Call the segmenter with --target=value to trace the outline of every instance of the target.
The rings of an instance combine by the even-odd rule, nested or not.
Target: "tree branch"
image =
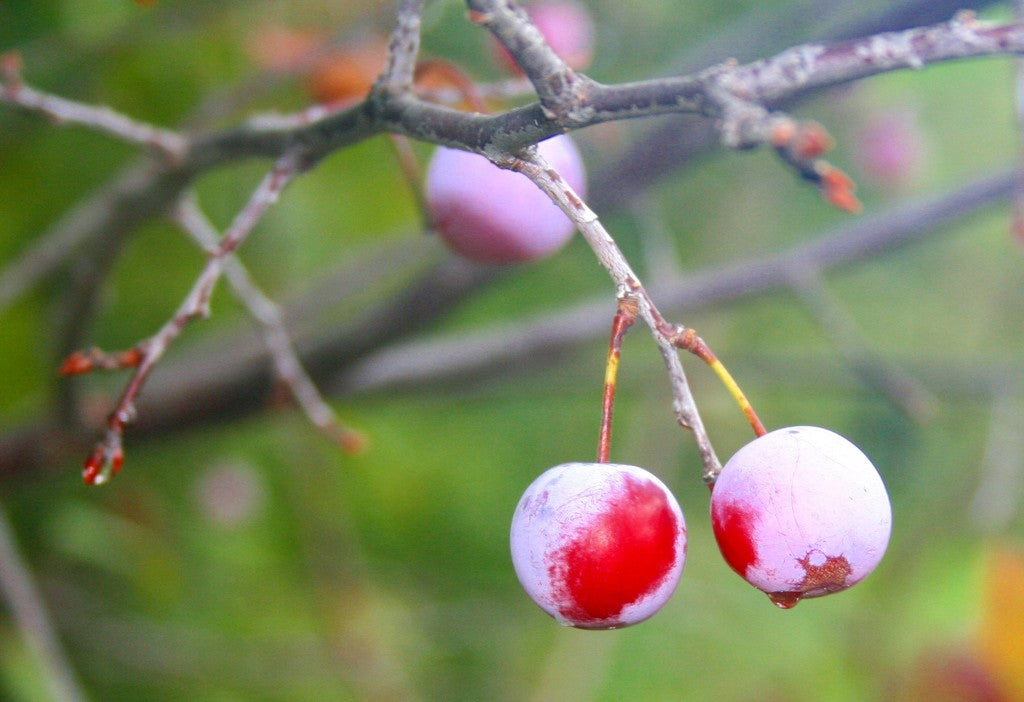
[[[946,234],[948,225],[1010,196],[1015,178],[1014,170],[987,176],[943,194],[895,206],[850,221],[826,231],[815,238],[778,253],[691,272],[682,277],[650,287],[650,294],[667,310],[679,313],[788,287],[795,270],[819,275]],[[330,386],[345,394],[435,382],[512,365],[523,359],[553,356],[578,344],[600,338],[604,334],[610,307],[606,296],[580,302],[543,316],[511,322],[473,333],[461,333],[456,337],[412,342],[385,348],[346,369],[339,368]]]
[[[163,213],[195,178],[208,170],[255,157],[276,158],[290,150],[299,150],[310,165],[332,152],[387,131],[498,157],[559,133],[604,122],[673,113],[720,118],[719,131],[734,146],[748,146],[770,138],[771,115],[762,106],[790,100],[825,87],[888,71],[966,57],[1024,52],[1024,24],[988,25],[964,17],[938,25],[829,44],[817,43],[794,47],[769,58],[742,65],[721,65],[698,73],[615,85],[602,85],[588,79],[579,90],[573,89],[574,106],[550,116],[539,102],[491,115],[463,112],[427,102],[406,93],[375,92],[369,100],[340,111],[313,110],[285,120],[254,119],[236,128],[182,137],[186,146],[175,145],[180,160],[170,164],[151,164],[111,188],[105,195],[82,206],[87,210],[76,214],[0,273],[0,310],[80,244],[103,232],[129,231],[140,223]],[[28,87],[19,79],[11,81],[9,75],[0,82],[0,100],[18,105],[14,95]],[[693,135],[692,149],[706,143],[707,131]],[[498,32],[507,20],[497,17],[491,24]],[[675,135],[685,143],[686,135]]]
[[[301,161],[295,154],[285,154],[265,177],[251,197],[211,252],[207,263],[174,315],[152,336],[136,346],[137,367],[108,421],[106,433],[85,463],[83,478],[87,484],[102,484],[119,472],[123,459],[122,438],[125,427],[134,419],[136,412],[136,400],[152,369],[160,360],[168,347],[180,334],[188,324],[198,318],[209,316],[209,305],[213,290],[223,271],[225,262],[245,240],[266,211],[278,198],[284,187],[300,172]]]
[[[0,99],[16,106],[105,131],[132,142],[158,145],[174,157],[167,163],[149,163],[150,170],[129,194],[137,206],[107,240],[112,246],[139,223],[165,209],[201,172],[250,157],[286,159],[291,166],[278,168],[266,190],[274,194],[300,168],[309,167],[332,152],[386,131],[478,152],[498,163],[516,163],[574,219],[615,281],[620,295],[634,295],[669,367],[680,422],[694,430],[705,459],[706,476],[713,477],[716,463],[678,363],[676,329],[667,324],[592,211],[531,153],[520,150],[557,133],[610,121],[672,113],[713,117],[723,143],[740,149],[768,142],[780,150],[786,162],[823,187],[850,187],[844,179],[834,180],[816,158],[821,149],[793,149],[789,137],[797,126],[789,117],[771,111],[772,105],[812,91],[891,70],[968,57],[1022,52],[1024,48],[1024,24],[987,25],[966,13],[942,24],[829,44],[804,44],[748,65],[727,62],[693,74],[605,86],[571,70],[556,57],[523,13],[508,4],[485,0],[470,0],[471,16],[492,31],[526,70],[540,101],[493,115],[463,112],[425,101],[410,90],[418,47],[420,1],[406,0],[401,5],[386,69],[366,100],[345,110],[301,112],[295,119],[272,122],[254,120],[233,129],[190,135],[168,132],[134,122],[104,108],[89,107],[47,95],[25,85],[13,58],[8,54],[0,71]],[[106,437],[87,463],[86,481],[102,481],[120,465],[120,432],[133,413],[134,400],[151,367],[189,320],[204,312],[212,286],[220,274],[222,262],[244,238],[263,211],[255,206],[244,209],[176,314],[160,332],[140,346],[141,363],[111,418]],[[102,255],[96,276],[85,277],[84,290],[91,293],[114,257]],[[844,191],[829,198],[850,206],[852,195]],[[7,277],[0,279],[0,305],[11,286]],[[83,314],[70,325],[70,339],[77,338]],[[78,295],[87,310],[94,295]]]
[[[14,620],[29,649],[38,661],[54,700],[58,702],[78,702],[86,699],[81,689],[74,671],[67,659],[50,616],[27,565],[21,556],[5,509],[0,504],[0,592],[8,604]]]

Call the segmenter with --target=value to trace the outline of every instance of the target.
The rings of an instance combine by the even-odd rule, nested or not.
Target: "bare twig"
[[[468,0],[470,19],[486,27],[511,54],[532,84],[544,115],[555,122],[570,123],[586,119],[585,115],[576,112],[583,107],[580,98],[586,95],[595,84],[588,78],[569,67],[554,51],[523,9],[514,3],[491,0]]]
[[[750,64],[716,66],[699,73],[604,86],[589,79],[545,87],[553,102],[562,103],[572,96],[571,108],[554,110],[542,101],[490,116],[462,112],[420,101],[408,92],[375,91],[370,100],[291,129],[245,127],[191,137],[179,168],[194,174],[230,162],[254,156],[277,157],[300,144],[311,161],[380,132],[391,131],[429,142],[441,143],[483,153],[492,150],[513,151],[558,133],[600,123],[670,113],[690,113],[718,119],[727,142],[740,147],[770,142],[773,119],[766,119],[762,108],[807,92],[903,68],[919,68],[939,61],[1024,52],[1024,23],[989,25],[964,14],[947,23],[831,44],[805,44]],[[488,28],[507,39],[530,32],[519,20],[503,12],[487,12]],[[530,52],[539,44],[511,41],[510,52]],[[561,69],[548,61],[543,70],[550,73]]]
[[[181,134],[140,122],[107,107],[86,105],[37,90],[22,81],[20,73],[20,59],[16,53],[0,54],[0,91],[3,99],[17,106],[43,114],[59,124],[74,124],[105,132],[121,140],[156,149],[172,160],[180,159],[184,154],[187,141]]]
[[[269,207],[276,201],[284,187],[299,173],[302,163],[297,154],[285,154],[262,181],[246,205],[239,213],[211,253],[209,260],[186,297],[173,315],[156,334],[137,345],[140,360],[132,377],[110,416],[106,433],[85,462],[82,479],[88,484],[103,484],[119,471],[123,460],[122,437],[125,427],[135,416],[135,401],[151,371],[169,346],[192,320],[209,315],[209,305],[213,290],[223,271],[226,259],[241,245]]]
[[[100,233],[132,227],[163,212],[198,175],[210,169],[256,156],[277,158],[290,149],[302,148],[310,164],[331,152],[385,131],[480,152],[508,153],[558,133],[603,122],[672,113],[691,114],[718,119],[720,132],[729,143],[739,146],[770,142],[773,116],[764,108],[827,87],[888,71],[966,57],[1024,52],[1024,23],[989,25],[963,16],[952,22],[831,44],[805,44],[750,64],[718,66],[699,73],[605,86],[578,75],[572,90],[557,89],[548,105],[538,102],[491,115],[462,112],[420,100],[406,91],[375,91],[372,99],[343,110],[303,112],[270,120],[255,120],[240,127],[187,137],[179,161],[148,169],[144,179],[124,183],[101,200],[89,202],[91,217],[72,220],[58,237],[62,246],[35,246],[0,275],[0,309],[67,255],[63,253]],[[28,88],[18,79],[15,89],[7,79],[0,90],[0,101],[8,91]],[[552,112],[550,104],[562,104],[570,93],[575,103]],[[491,23],[497,33],[506,31],[499,13]],[[509,30],[512,37],[529,31],[519,24]],[[122,227],[111,227],[110,218],[125,220]],[[562,70],[545,59],[545,71]],[[685,143],[684,133],[674,137]],[[707,143],[702,135],[694,143]]]
[[[993,4],[992,0],[903,0],[884,3],[850,3],[843,0],[792,0],[784,5],[746,14],[732,25],[712,34],[702,43],[684,45],[666,73],[684,74],[730,58],[746,61],[778,51],[782,47],[800,40],[824,44],[940,22],[966,8],[978,9]],[[593,205],[606,212],[612,207],[619,207],[671,172],[679,170],[718,143],[716,131],[709,121],[679,116],[647,124],[628,150],[591,179],[590,194]],[[814,95],[813,90],[775,104],[775,108],[789,109],[800,99]]]
[[[855,323],[833,297],[815,271],[795,268],[792,273],[792,288],[805,307],[813,316],[845,361],[862,380],[876,389],[913,420],[924,421],[935,412],[935,398],[918,380],[900,367],[888,361],[872,350],[865,342],[862,334]]]
[[[75,674],[65,655],[54,626],[27,566],[20,554],[5,509],[0,504],[0,590],[8,605],[19,630],[30,650],[40,665],[53,698],[56,702],[77,702],[87,699],[80,688]]]
[[[384,71],[377,81],[377,88],[393,91],[408,91],[412,88],[420,42],[420,26],[423,0],[401,0],[397,14],[397,20],[390,38],[387,63]]]
[[[751,64],[726,63],[694,74],[614,85],[601,85],[563,65],[522,12],[507,4],[486,0],[470,0],[471,16],[489,27],[525,69],[540,101],[493,115],[457,111],[419,99],[410,89],[418,46],[420,1],[406,0],[401,4],[387,68],[366,101],[344,110],[300,113],[298,119],[267,123],[247,123],[237,128],[195,135],[173,134],[175,160],[149,164],[149,171],[129,194],[106,204],[131,211],[113,232],[122,234],[163,210],[203,171],[253,156],[280,158],[290,155],[307,167],[332,152],[385,131],[483,153],[498,161],[554,134],[602,122],[669,113],[687,113],[714,119],[723,142],[736,148],[771,143],[798,172],[819,184],[833,201],[854,208],[849,181],[818,161],[819,146],[808,150],[784,135],[795,125],[787,116],[771,111],[776,104],[811,91],[890,70],[967,57],[1021,52],[1024,47],[1024,23],[988,26],[965,14],[948,23],[831,44],[805,44]],[[229,231],[222,246],[169,326],[138,348],[143,358],[111,421],[107,436],[86,466],[115,469],[120,460],[120,432],[132,414],[133,400],[152,363],[190,318],[203,313],[213,284],[220,275],[220,260],[236,247]],[[154,139],[152,128],[113,116],[99,108],[80,110],[72,102],[43,100],[44,94],[26,87],[12,58],[0,76],[0,99],[25,109],[64,112],[74,121],[135,142]],[[575,209],[581,231],[591,229],[590,241],[622,294],[632,295],[643,289],[619,252],[599,243],[602,236],[615,246],[586,206],[563,195],[563,206]],[[674,371],[681,328],[666,324],[644,290],[640,311],[657,338],[674,383],[685,389],[685,377]],[[692,399],[682,390],[675,392],[678,417],[704,441],[703,429],[690,423]],[[81,243],[110,222],[111,213],[105,213],[71,239]],[[235,220],[241,230],[254,223]],[[713,454],[704,450],[707,467]],[[82,295],[86,305],[94,296]]]
[[[1016,99],[1016,108],[1018,139],[1021,143],[1018,148],[1019,171],[1012,203],[1011,234],[1020,242],[1024,242],[1024,59],[1018,58],[1016,62],[1016,83],[1015,87]],[[1015,17],[1019,21],[1024,21],[1024,0],[1016,0],[1014,4]]]
[[[233,255],[224,260],[224,272],[236,297],[246,308],[250,315],[260,324],[263,340],[271,356],[278,378],[287,386],[296,402],[313,425],[348,452],[361,451],[366,441],[362,434],[345,425],[323,398],[303,366],[283,322],[280,308],[262,292],[252,279],[244,265]],[[200,209],[192,194],[184,198],[175,212],[175,218],[197,243],[212,255],[216,254],[219,236],[215,229]]]

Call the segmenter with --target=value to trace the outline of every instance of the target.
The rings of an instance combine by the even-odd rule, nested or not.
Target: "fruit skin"
[[[678,583],[684,565],[687,541],[684,517],[675,497],[656,476],[637,466],[605,463],[566,463],[547,470],[528,487],[514,512],[510,540],[513,564],[521,584],[532,599],[560,623],[584,629],[611,629],[635,624],[650,617],[665,604]]]
[[[853,444],[836,433],[818,427],[800,426],[780,429],[761,436],[740,449],[723,468],[713,488],[711,503],[712,523],[716,540],[727,563],[753,586],[767,593],[774,603],[783,608],[794,606],[801,598],[816,597],[846,589],[863,579],[878,565],[886,549],[891,531],[891,506],[881,478],[869,459]]]
[[[499,168],[481,155],[440,146],[435,152],[428,167],[426,178],[426,196],[431,217],[440,236],[451,249],[468,259],[481,263],[497,265],[532,261],[554,253],[571,239],[574,227],[570,220],[547,196],[522,174]],[[538,144],[539,152],[581,197],[585,196],[585,170],[579,153],[569,136],[559,135]]]

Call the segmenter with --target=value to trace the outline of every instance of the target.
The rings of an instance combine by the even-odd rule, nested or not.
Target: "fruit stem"
[[[632,297],[620,297],[616,314],[613,319],[605,374],[601,425],[598,445],[597,462],[608,463],[610,458],[612,415],[622,341],[627,331],[636,321],[638,314],[638,305]]]
[[[668,335],[674,345],[681,349],[691,352],[706,363],[718,377],[731,395],[746,417],[756,436],[763,436],[767,431],[743,391],[724,365],[692,328],[685,328]]]
[[[397,134],[391,134],[389,140],[397,159],[400,171],[409,188],[418,210],[425,230],[429,231],[434,228],[425,194],[424,181],[419,163],[407,137]]]

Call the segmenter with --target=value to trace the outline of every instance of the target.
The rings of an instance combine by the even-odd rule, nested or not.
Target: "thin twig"
[[[874,351],[865,343],[863,335],[855,323],[831,294],[815,271],[806,269],[794,269],[791,283],[794,293],[817,322],[849,367],[865,382],[877,390],[910,418],[919,422],[926,420],[935,413],[935,399],[932,393],[906,371]]]
[[[471,20],[486,27],[509,52],[532,84],[545,116],[557,122],[571,122],[586,118],[575,111],[581,107],[579,98],[587,92],[593,83],[588,77],[575,71],[563,61],[553,49],[522,8],[514,3],[495,0],[468,0],[469,16]]]
[[[297,154],[286,154],[263,179],[248,202],[238,214],[219,242],[191,289],[172,317],[151,337],[137,345],[140,360],[132,377],[110,416],[105,436],[97,445],[85,463],[82,479],[88,484],[103,484],[119,471],[123,460],[122,437],[125,426],[135,417],[135,401],[150,373],[168,347],[192,320],[208,316],[210,299],[223,270],[226,259],[240,246],[271,205],[277,200],[284,187],[300,172],[301,160]]]
[[[187,145],[187,139],[179,133],[159,128],[128,117],[124,114],[108,107],[88,105],[37,90],[23,82],[20,72],[21,64],[19,56],[14,53],[0,54],[0,98],[26,109],[45,115],[59,124],[74,124],[105,132],[121,140],[156,149],[175,161],[184,155]]]
[[[282,318],[280,308],[262,292],[252,279],[248,271],[235,255],[224,260],[224,273],[237,299],[245,306],[251,317],[259,323],[264,343],[270,353],[277,376],[288,388],[296,402],[313,425],[348,452],[358,452],[365,446],[365,439],[362,434],[345,425],[323,398],[301,363]],[[175,211],[175,219],[198,244],[212,254],[217,250],[219,236],[212,224],[199,207],[193,193],[184,198]]]
[[[419,52],[421,20],[423,0],[400,0],[396,22],[389,41],[387,63],[384,71],[377,81],[377,86],[392,91],[408,91],[412,88],[416,65]]]
[[[58,702],[78,702],[87,699],[81,689],[75,673],[67,659],[44,602],[17,547],[14,534],[5,510],[0,503],[0,590],[9,606],[15,622],[29,649],[39,663],[53,698]]]
[[[540,101],[493,115],[462,112],[421,100],[408,92],[377,91],[373,99],[342,110],[317,110],[271,119],[258,119],[234,128],[189,136],[181,158],[154,171],[151,165],[145,177],[90,204],[90,218],[70,217],[56,247],[44,241],[0,272],[0,310],[82,243],[101,233],[129,228],[163,212],[195,178],[207,170],[256,156],[275,158],[301,144],[311,163],[335,151],[385,131],[480,152],[507,153],[568,130],[605,122],[672,113],[720,118],[720,133],[739,146],[770,141],[771,114],[759,106],[776,104],[830,86],[884,72],[961,58],[1024,52],[1024,23],[991,25],[963,17],[951,22],[830,44],[816,43],[797,46],[763,60],[741,65],[723,65],[697,73],[612,85],[577,80],[573,90],[553,93],[562,101],[570,92],[576,102],[552,117]],[[16,104],[5,95],[28,88],[23,82],[4,80],[1,74],[0,99]],[[695,141],[677,133],[671,138],[683,144]],[[616,173],[630,173],[631,169],[619,165]],[[703,133],[694,143],[707,143]]]
[[[1018,146],[1018,173],[1012,203],[1011,234],[1020,242],[1024,242],[1024,59],[1018,58],[1015,62],[1016,76],[1015,87],[1016,107]],[[1019,21],[1024,21],[1024,0],[1016,0],[1014,4],[1015,17]]]

